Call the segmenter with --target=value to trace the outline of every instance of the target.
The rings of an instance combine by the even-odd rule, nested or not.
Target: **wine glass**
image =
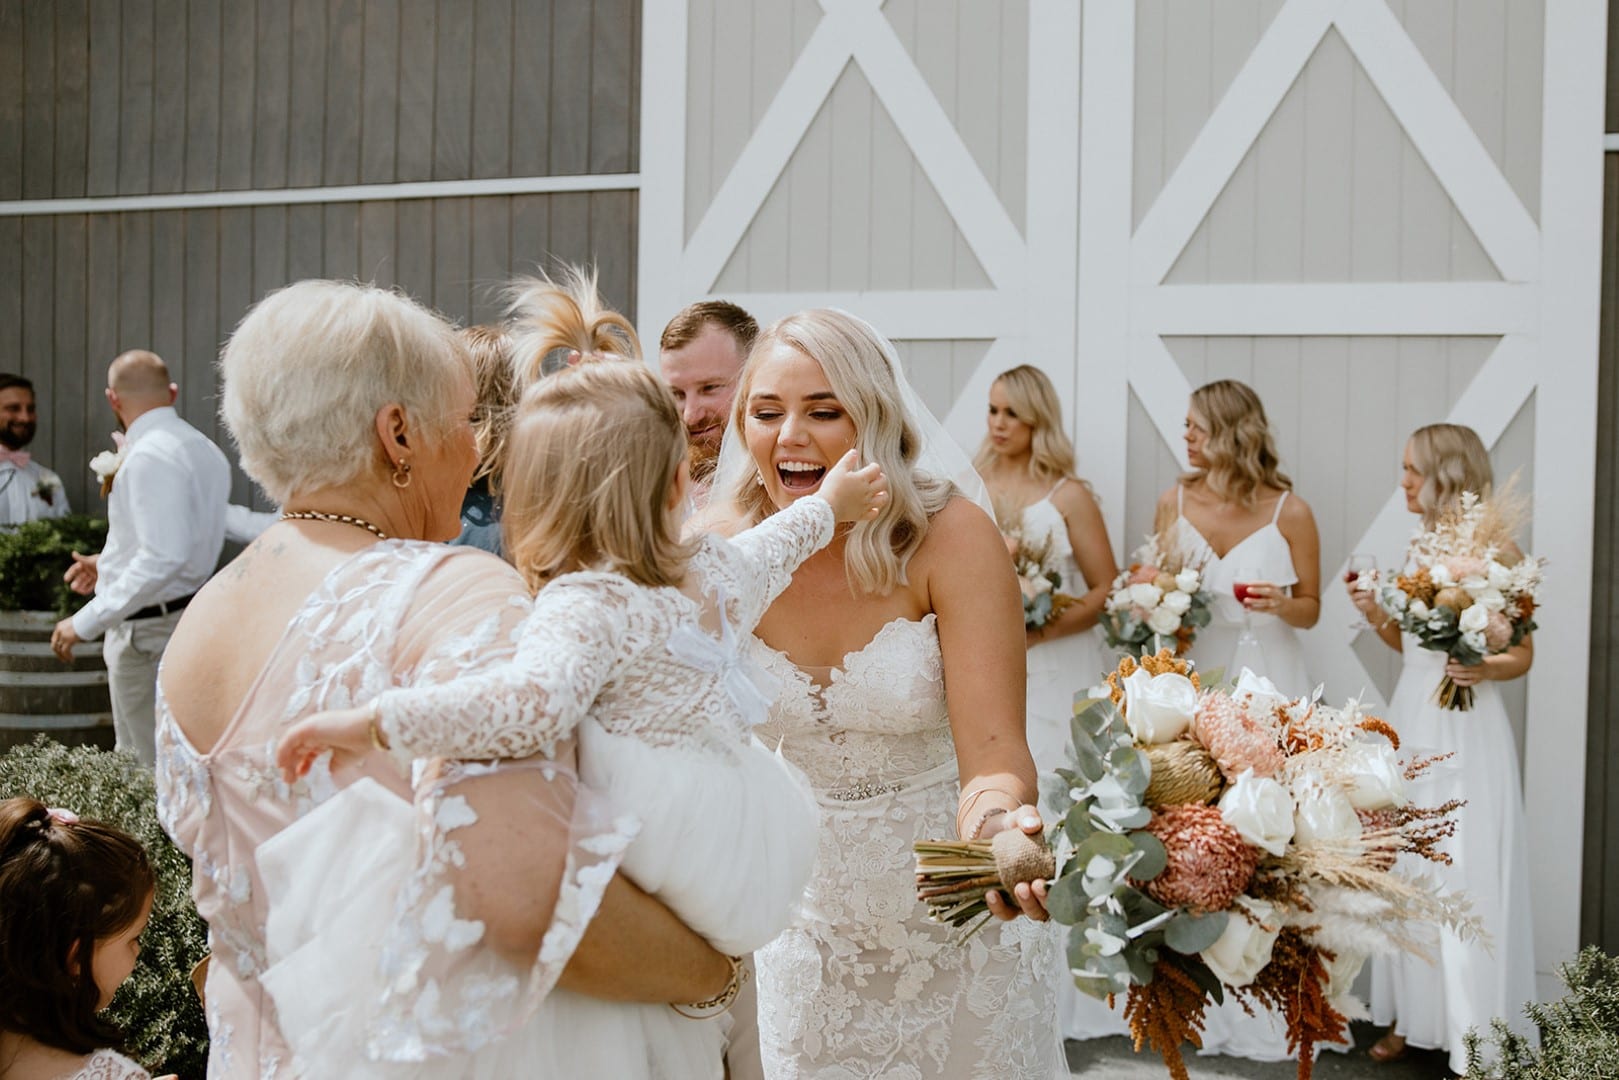
[[[1233,580],[1233,593],[1243,610],[1242,630],[1237,641],[1227,677],[1234,680],[1245,666],[1257,674],[1265,674],[1266,663],[1263,646],[1253,631],[1252,614],[1247,605],[1248,599],[1257,599],[1258,595],[1253,587],[1264,580],[1263,570],[1253,565],[1239,565]]]
[[[1344,578],[1346,584],[1353,587],[1363,573],[1375,572],[1378,568],[1375,556],[1363,553],[1353,553],[1349,557]],[[1372,627],[1365,614],[1357,608],[1356,617],[1349,628],[1357,632],[1370,631]]]

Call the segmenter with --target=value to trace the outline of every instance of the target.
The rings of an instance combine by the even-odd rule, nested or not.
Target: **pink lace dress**
[[[410,541],[385,541],[347,559],[304,602],[216,745],[204,754],[192,746],[168,709],[160,680],[157,704],[158,813],[167,831],[194,862],[193,896],[208,925],[213,956],[206,985],[211,1077],[275,1078],[328,1074],[325,1061],[296,1061],[281,1030],[276,1005],[266,992],[268,895],[257,852],[262,845],[360,781],[415,823],[416,843],[397,855],[412,870],[413,891],[403,890],[397,909],[367,912],[369,924],[387,930],[389,956],[415,958],[422,982],[432,984],[442,1011],[459,1007],[489,984],[463,978],[439,955],[413,954],[399,937],[428,917],[466,931],[479,924],[463,918],[453,871],[476,875],[480,862],[449,866],[445,854],[463,849],[481,810],[562,833],[568,853],[536,868],[542,890],[558,896],[558,907],[538,960],[505,973],[507,997],[477,1014],[480,1038],[490,1038],[521,1020],[522,1010],[549,989],[583,932],[616,861],[614,823],[596,824],[589,799],[576,798],[570,745],[552,762],[517,762],[496,778],[489,768],[446,767],[420,785],[421,810],[411,810],[411,785],[397,763],[379,752],[332,772],[323,760],[295,785],[285,785],[274,763],[274,748],[287,725],[317,711],[360,704],[393,687],[430,685],[482,671],[512,655],[514,632],[531,609],[525,588],[514,570],[481,552]],[[477,1040],[442,1013],[425,1009],[406,1023],[420,1039],[426,1026],[442,1044],[466,1047]],[[327,832],[322,840],[357,866],[379,858],[373,835]],[[306,879],[325,880],[313,850]],[[528,852],[507,852],[504,860],[529,858]],[[464,932],[461,945],[475,944],[476,935]],[[572,847],[565,842],[574,817]]]
[[[109,1049],[101,1049],[92,1053],[82,1066],[71,1074],[65,1074],[59,1080],[151,1080],[151,1074],[133,1061]]]

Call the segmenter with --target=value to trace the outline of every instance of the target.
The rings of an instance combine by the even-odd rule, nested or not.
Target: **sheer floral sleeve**
[[[570,736],[614,671],[620,650],[614,647],[624,639],[636,587],[623,579],[608,574],[584,573],[564,576],[541,591],[519,632],[515,653],[509,661],[435,685],[420,685],[388,691],[379,697],[380,723],[393,749],[403,760],[435,756],[480,760],[555,755],[559,739]]]
[[[726,545],[730,550],[723,569],[711,570],[732,605],[729,613],[739,634],[750,634],[770,605],[791,582],[792,576],[805,559],[831,542],[836,522],[830,503],[816,494],[800,499],[751,528],[733,536]]]

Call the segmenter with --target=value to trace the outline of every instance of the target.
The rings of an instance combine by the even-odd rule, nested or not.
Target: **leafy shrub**
[[[127,831],[145,846],[157,879],[156,895],[135,972],[118,992],[107,1014],[127,1034],[124,1050],[157,1073],[176,1072],[185,1080],[199,1079],[205,1074],[208,1043],[205,1019],[188,974],[207,951],[206,927],[190,899],[191,863],[164,834],[156,815],[154,774],[130,754],[84,747],[68,748],[41,736],[32,745],[17,747],[0,758],[0,798],[28,796]]]
[[[38,520],[0,530],[0,610],[50,610],[61,616],[72,614],[89,599],[73,593],[61,578],[71,564],[71,553],[89,554],[100,551],[106,542],[107,524],[106,520],[83,515],[70,515],[64,518]]]
[[[1619,1080],[1619,958],[1609,957],[1595,946],[1588,946],[1571,962],[1560,966],[1561,977],[1571,993],[1557,1002],[1526,1004],[1525,1013],[1541,1030],[1541,1044],[1538,1050],[1523,1038],[1511,1032],[1500,1019],[1493,1021],[1489,1041],[1495,1064],[1486,1068],[1482,1041],[1475,1031],[1467,1034],[1468,1068],[1462,1080],[1569,1080]]]

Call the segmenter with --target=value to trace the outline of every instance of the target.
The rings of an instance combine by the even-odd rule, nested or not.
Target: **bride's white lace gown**
[[[892,621],[821,683],[763,642],[755,641],[755,656],[784,686],[762,736],[809,776],[821,806],[820,852],[806,897],[807,920],[758,952],[759,1017],[765,1073],[771,1080],[1047,1080],[1068,1075],[1055,1027],[1052,978],[1057,938],[1053,926],[1022,919],[989,925],[961,946],[953,929],[930,922],[915,894],[913,841],[954,836],[959,777],[945,700],[944,672],[934,617]]]
[[[380,722],[396,752],[404,757],[517,758],[550,753],[559,740],[577,736],[580,779],[584,786],[639,823],[639,833],[623,853],[621,871],[724,953],[747,954],[772,939],[796,916],[816,851],[817,809],[802,776],[751,736],[770,703],[761,674],[747,664],[743,645],[766,607],[786,587],[797,564],[831,540],[834,514],[824,499],[810,498],[735,538],[703,537],[688,566],[700,602],[675,587],[647,588],[613,572],[565,574],[539,592],[512,661],[440,685],[390,691],[379,697]],[[615,1080],[720,1080],[728,1016],[693,1021],[660,1004],[604,1001],[552,988],[517,1030],[479,1054],[472,1072],[454,1048],[475,1048],[490,1025],[472,986],[453,1009],[440,1003],[438,990],[415,976],[423,960],[454,951],[455,928],[433,918],[431,881],[399,905],[419,917],[419,956],[403,961],[383,950],[386,990],[350,975],[328,1008],[310,1001],[309,978],[286,981],[284,995],[299,1002],[280,1008],[286,1035],[301,1057],[329,1064],[355,1043],[351,1025],[330,1022],[344,995],[379,993],[387,1007],[370,1020],[371,1054],[393,1061],[419,1060],[437,1025],[452,1028],[451,1050],[405,1076],[611,1077]],[[319,926],[281,951],[318,951],[327,971],[375,971],[375,959],[345,936]],[[291,921],[318,924],[326,903],[295,899]],[[339,1075],[396,1075],[346,1056]],[[303,855],[283,853],[290,873],[313,874]],[[330,822],[327,834],[354,835],[355,829]],[[271,949],[277,951],[276,910],[272,900]],[[480,984],[492,996],[503,992],[498,980]],[[368,820],[368,812],[356,806],[349,823]],[[557,918],[573,918],[563,902]],[[399,994],[402,978],[416,984]]]

